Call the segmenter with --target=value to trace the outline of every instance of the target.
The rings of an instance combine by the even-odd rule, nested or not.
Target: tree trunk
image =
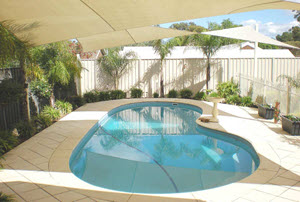
[[[160,75],[161,73],[160,80],[160,94],[163,99],[164,95],[164,87],[163,72],[163,61],[161,61],[161,70]]]
[[[206,78],[206,89],[208,90],[209,87],[208,87],[210,79],[210,58],[207,58],[207,63]]]
[[[23,85],[24,89],[23,87],[24,96],[22,96],[21,101],[21,105],[22,119],[28,122],[30,122],[31,119],[30,114],[29,98],[28,87],[28,83],[26,82],[25,65],[25,60],[23,56],[21,56],[19,60],[20,64],[21,75],[20,78],[20,83]]]
[[[50,106],[54,108],[55,106],[55,97],[53,92],[52,91],[49,102],[50,104]]]

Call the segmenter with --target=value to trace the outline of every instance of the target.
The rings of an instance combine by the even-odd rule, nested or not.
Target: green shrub
[[[234,81],[229,81],[227,82],[219,83],[217,86],[217,91],[220,97],[227,98],[229,96],[234,95],[238,95],[240,91],[237,83],[232,82]]]
[[[38,133],[39,132],[48,127],[53,123],[52,119],[48,116],[42,115],[44,114],[39,114],[39,115],[33,118],[33,122],[36,129]]]
[[[76,109],[82,106],[86,103],[84,98],[80,96],[72,96],[70,97],[69,98],[68,96],[67,101],[72,104],[72,108],[75,109]]]
[[[87,103],[91,103],[100,101],[99,98],[99,93],[96,91],[92,91],[88,92],[84,94],[84,98]]]
[[[114,100],[117,99],[122,99],[126,98],[126,93],[124,91],[120,90],[114,90],[110,92],[110,99]]]
[[[191,99],[191,98],[193,94],[191,90],[187,89],[184,89],[180,90],[180,97],[183,98],[187,99]]]
[[[4,79],[6,80],[2,80],[0,84],[0,103],[4,104],[8,104],[8,103],[17,101],[20,98],[24,95],[23,86],[20,84],[10,79]]]
[[[204,92],[197,92],[194,97],[194,99],[199,100],[206,100],[206,93]]]
[[[42,98],[49,99],[51,96],[52,92],[52,88],[50,84],[46,81],[42,80],[35,80],[37,81],[32,81],[30,84],[30,89],[32,93],[40,99],[44,99]]]
[[[0,191],[0,201],[3,202],[13,202],[14,201],[14,197],[11,195],[7,195]]]
[[[169,98],[177,98],[178,96],[178,92],[177,91],[173,89],[174,90],[170,90],[167,96]]]
[[[300,117],[298,117],[294,115],[286,115],[285,117],[292,121],[300,121]]]
[[[12,133],[8,131],[0,131],[0,156],[1,156],[5,153],[10,150],[18,144],[18,138],[16,136],[12,135]]]
[[[227,104],[231,104],[240,105],[241,103],[241,97],[238,95],[231,95],[226,98],[226,102]]]
[[[155,92],[154,94],[153,92],[153,97],[156,98],[160,97],[159,96],[159,94]]]
[[[135,88],[133,88],[129,91],[131,91],[131,98],[141,98],[143,91],[141,89]]]
[[[216,92],[211,92],[209,95],[209,97],[220,97],[220,95]]]
[[[61,116],[61,114],[60,110],[57,109],[50,106],[45,106],[42,112],[41,111],[41,115],[48,117],[53,121],[54,121],[58,120]]]
[[[253,105],[252,100],[252,98],[248,96],[244,96],[246,97],[242,97],[241,100],[241,106],[245,106],[249,107]]]
[[[34,135],[36,131],[36,129],[33,125],[33,124],[26,121],[20,121],[20,122],[16,124],[16,127],[19,134],[19,139],[23,140],[27,140],[28,139]]]
[[[111,94],[110,96],[111,92],[109,91],[101,91],[103,92],[99,92],[99,101],[106,101],[111,99]]]
[[[73,108],[71,103],[58,100],[55,102],[55,106],[59,111],[60,109],[61,114],[67,114],[72,112]]]

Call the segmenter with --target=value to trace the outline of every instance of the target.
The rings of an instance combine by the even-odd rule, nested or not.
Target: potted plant
[[[272,106],[267,104],[262,104],[264,105],[258,105],[258,110],[259,116],[260,116],[266,119],[273,119],[275,110]]]
[[[292,135],[300,135],[300,117],[299,117],[292,115],[285,115],[287,116],[282,116],[282,129],[286,131]]]

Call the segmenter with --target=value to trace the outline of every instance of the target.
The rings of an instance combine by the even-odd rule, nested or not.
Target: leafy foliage
[[[43,80],[35,80],[30,83],[30,88],[32,93],[40,99],[44,99],[42,98],[49,99],[50,97],[52,92],[52,88],[50,84],[47,81]]]
[[[131,94],[131,98],[141,98],[142,96],[143,91],[141,89],[135,88],[133,88],[130,90]]]
[[[0,104],[6,104],[8,103],[17,101],[19,99],[24,96],[23,86],[20,84],[10,79],[4,79],[0,84]]]
[[[54,121],[58,120],[61,116],[61,114],[60,110],[57,109],[50,106],[45,106],[42,112],[41,111],[41,115],[45,116],[49,118],[53,121]]]
[[[11,195],[7,195],[0,191],[0,201],[3,202],[13,202],[14,201],[14,197]]]
[[[88,103],[98,102],[99,100],[99,92],[95,91],[91,91],[86,93],[85,92],[84,97],[85,101]]]
[[[204,92],[197,92],[194,97],[194,99],[199,100],[206,100],[206,93]]]
[[[36,130],[32,123],[27,121],[19,121],[21,122],[17,123],[16,127],[19,134],[19,138],[22,140],[26,140],[33,136],[35,134]]]
[[[253,106],[252,98],[249,96],[245,96],[241,98],[241,104],[239,105],[249,107]]]
[[[227,104],[231,104],[240,105],[241,103],[241,97],[239,95],[233,94],[235,95],[230,95],[226,97],[226,102]]]
[[[170,90],[167,96],[169,98],[177,98],[178,96],[178,92],[177,91],[173,89],[174,90]]]
[[[159,96],[159,94],[155,92],[154,94],[153,92],[153,97],[156,98],[160,97]]]
[[[67,98],[67,101],[72,104],[73,109],[76,109],[84,105],[86,102],[84,98],[80,96],[71,96]]]
[[[100,92],[99,93],[99,101],[106,101],[111,99],[111,96],[110,93],[111,95],[110,91],[102,91]]]
[[[67,114],[72,112],[73,108],[71,103],[58,100],[55,102],[55,107],[59,110],[61,114]]]
[[[219,97],[219,94],[216,92],[211,92],[209,95],[209,97]]]
[[[0,131],[0,157],[5,153],[10,150],[15,146],[16,146],[18,142],[18,138],[16,136],[12,135],[12,133],[8,131]]]
[[[217,91],[219,95],[220,96],[224,98],[226,98],[232,95],[238,95],[240,91],[238,85],[238,84],[232,81],[228,81],[228,82],[219,83],[217,86]]]
[[[135,53],[131,51],[123,54],[121,54],[122,48],[123,47],[116,47],[118,48],[113,48],[107,49],[107,54],[100,58],[99,57],[98,63],[99,61],[100,66],[106,75],[110,77],[114,82],[114,85],[115,91],[118,87],[118,82],[121,77],[126,71],[126,69],[130,62],[129,58],[133,58],[135,57]]]
[[[33,118],[33,120],[32,120],[36,129],[36,132],[39,132],[48,127],[53,123],[52,119],[50,117],[43,114],[39,114],[39,115]]]
[[[299,117],[292,115],[286,115],[285,117],[292,121],[300,121],[300,117]]]
[[[126,98],[126,93],[124,91],[120,90],[114,90],[110,92],[110,98],[113,100],[118,99],[122,99]]]
[[[180,90],[180,97],[183,98],[187,99],[191,99],[191,98],[193,94],[191,90],[189,89],[184,89]]]

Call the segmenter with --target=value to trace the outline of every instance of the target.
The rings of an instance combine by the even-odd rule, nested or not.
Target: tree
[[[22,96],[21,101],[22,108],[21,109],[24,120],[30,121],[29,99],[28,94],[28,86],[26,76],[26,68],[31,66],[31,59],[30,52],[31,44],[27,40],[18,38],[12,33],[16,33],[27,29],[31,29],[35,25],[13,25],[8,22],[0,22],[0,66],[1,68],[7,64],[12,62],[16,63],[20,68],[20,72],[21,76],[19,81],[23,88],[24,96]]]
[[[126,71],[127,66],[130,62],[130,58],[134,58],[136,54],[132,51],[127,52],[122,54],[121,51],[124,49],[121,47],[116,47],[118,48],[113,48],[107,49],[107,52],[103,57],[99,58],[98,63],[99,61],[100,66],[105,73],[113,80],[114,84],[114,89],[117,90],[118,88],[119,80],[121,77]]]
[[[155,41],[153,47],[155,51],[155,53],[158,53],[160,57],[160,92],[160,96],[163,97],[164,97],[164,91],[163,68],[163,64],[166,57],[170,54],[172,49],[174,48],[174,44],[171,42],[173,41],[163,42],[164,41],[160,39]]]
[[[207,59],[206,76],[206,89],[208,89],[208,85],[210,80],[211,64],[211,57],[219,50],[222,45],[220,38],[218,37],[207,35],[193,35],[190,41],[190,44],[202,50]]]
[[[55,100],[54,93],[54,89],[55,85],[68,85],[72,81],[73,81],[75,77],[80,77],[81,69],[82,69],[81,64],[70,48],[70,42],[57,42],[34,48],[31,52],[35,61],[44,72],[44,77],[48,82],[51,86],[52,90],[50,98],[50,105],[54,107]]]

